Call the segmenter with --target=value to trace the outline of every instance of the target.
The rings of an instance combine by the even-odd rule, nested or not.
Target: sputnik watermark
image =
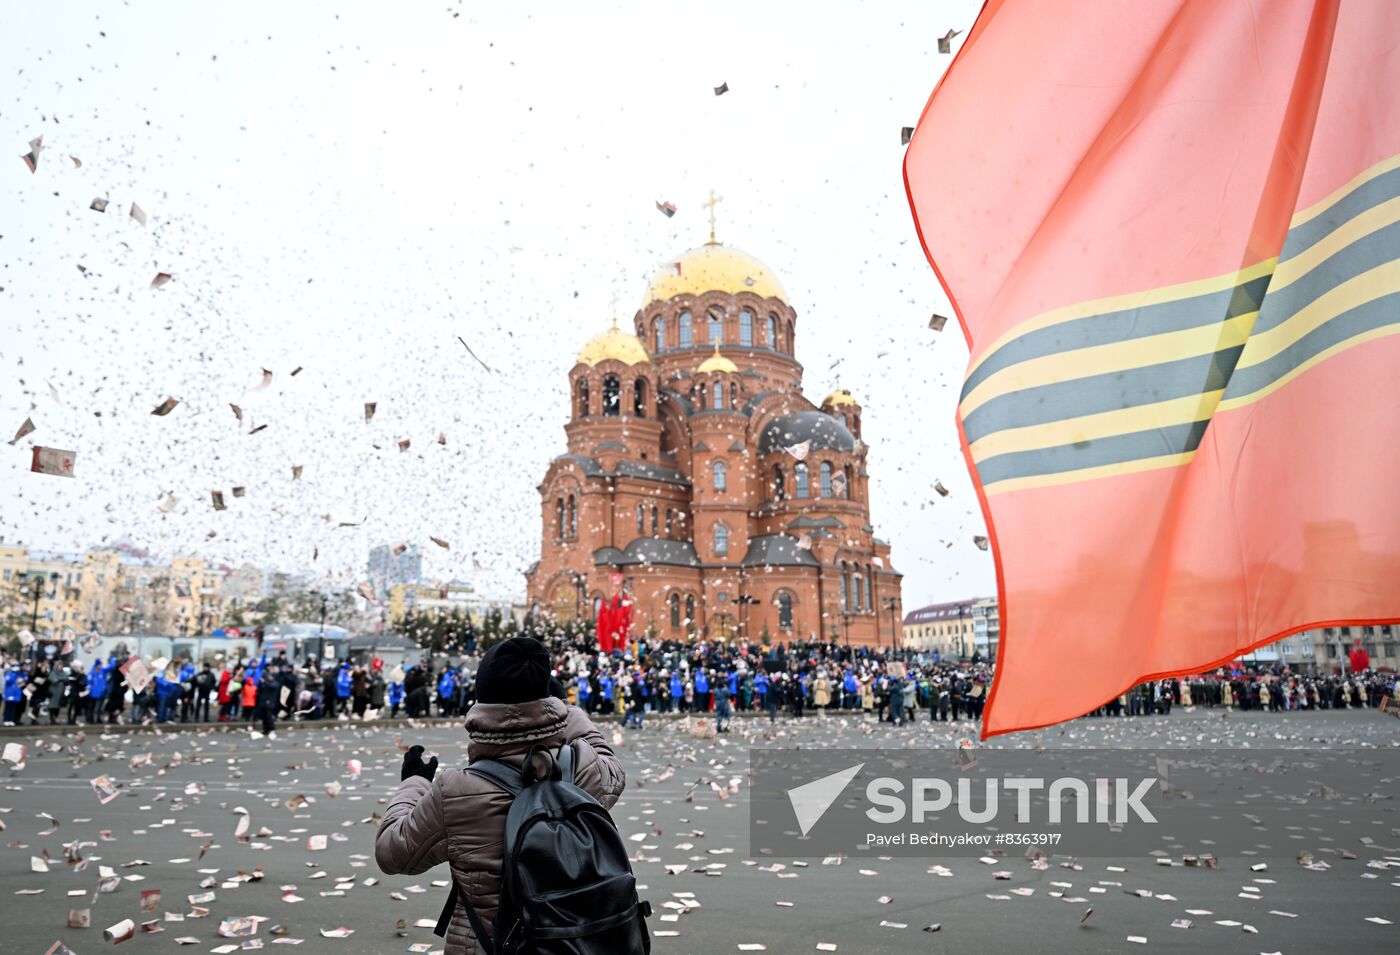
[[[1003,807],[1000,795],[1003,788],[1015,794],[1015,822],[1023,824],[1042,821],[1051,826],[1066,822],[1065,801],[1072,799],[1075,822],[1124,825],[1135,819],[1153,825],[1159,821],[1143,802],[1159,781],[1154,777],[1131,780],[1126,777],[1084,779],[1066,776],[1051,780],[1048,786],[1044,778],[1024,777],[991,778],[979,780],[981,793],[975,793],[974,780],[964,777],[951,782],[941,777],[917,777],[908,785],[899,778],[879,777],[866,784],[864,797],[873,805],[864,813],[874,823],[897,824],[909,819],[917,825],[953,807],[964,822],[979,825],[997,820]],[[1037,803],[1044,816],[1038,821],[1032,808],[1032,794],[1045,790],[1047,799]]]

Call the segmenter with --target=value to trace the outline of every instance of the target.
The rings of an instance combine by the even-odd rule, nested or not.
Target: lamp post
[[[741,639],[746,642],[750,642],[749,625],[749,614],[748,607],[760,603],[758,598],[749,594],[741,594],[736,601],[741,606]]]
[[[886,596],[881,599],[883,606],[890,611],[892,626],[892,649],[898,649],[898,625],[896,617],[896,612],[898,605],[898,598],[890,596]],[[879,644],[879,628],[877,619],[877,649]]]

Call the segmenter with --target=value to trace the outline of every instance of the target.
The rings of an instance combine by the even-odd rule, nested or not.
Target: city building
[[[423,581],[422,556],[418,545],[408,545],[399,553],[395,553],[396,547],[385,544],[373,547],[368,554],[367,577],[378,599],[386,599],[391,588],[397,584],[417,584]]]
[[[997,600],[993,597],[927,605],[909,612],[903,620],[903,644],[905,648],[938,653],[943,659],[970,659],[975,655],[984,660],[994,660],[999,646],[1000,628]]]
[[[1349,653],[1358,642],[1369,655],[1372,669],[1400,670],[1400,626],[1384,624],[1382,625],[1335,626],[1299,632],[1257,652],[1263,654],[1277,647],[1278,661],[1299,669],[1312,669],[1325,674],[1343,671],[1349,667]],[[1254,655],[1246,655],[1245,660],[1254,659]]]
[[[861,438],[862,408],[851,392],[837,388],[816,404],[806,397],[795,347],[797,314],[777,276],[756,258],[713,241],[668,262],[649,283],[630,332],[614,326],[586,342],[569,374],[567,452],[552,460],[540,485],[542,537],[541,558],[526,571],[528,603],[558,619],[585,616],[620,583],[634,602],[633,629],[667,638],[827,639],[865,645],[894,645],[899,637],[901,575],[890,563],[890,545],[875,537],[870,518],[868,447]]]
[[[478,593],[467,583],[455,580],[441,584],[397,584],[390,588],[385,607],[390,625],[399,626],[408,614],[432,617],[450,616],[459,613],[464,617],[479,625],[490,611],[499,609],[505,619],[513,617],[519,625],[525,615],[525,607],[512,600],[497,600]]]

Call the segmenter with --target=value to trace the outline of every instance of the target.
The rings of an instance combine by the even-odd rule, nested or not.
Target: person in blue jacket
[[[683,700],[684,686],[678,669],[670,674],[669,685],[669,699],[668,712],[674,709],[680,712],[683,708]]]
[[[391,681],[388,686],[388,699],[391,709],[391,716],[396,718],[399,707],[403,702],[405,691],[404,684],[402,680]]]
[[[697,711],[704,713],[709,712],[710,686],[708,676],[702,664],[696,668],[694,680],[695,702]]]
[[[859,684],[852,670],[848,668],[845,672],[842,685],[843,693],[842,705],[844,709],[853,709],[858,705],[860,696]]]
[[[187,658],[180,667],[178,676],[180,688],[180,722],[190,722],[191,712],[194,700],[194,679],[197,671],[191,660]]]
[[[592,714],[591,688],[590,680],[586,674],[580,674],[576,679],[576,688],[579,708],[583,709],[585,713]]]
[[[85,709],[85,721],[90,724],[98,722],[104,709],[109,683],[109,669],[104,667],[102,659],[98,658],[93,664],[88,686],[88,696]]]
[[[769,690],[769,681],[767,673],[763,670],[759,670],[755,676],[754,681],[754,690],[758,709],[763,710],[767,708],[767,698]]]
[[[179,698],[181,690],[179,682],[167,679],[167,670],[160,670],[155,677],[155,686],[157,723],[167,722],[175,713],[176,709],[175,704]]]
[[[3,692],[4,708],[3,721],[5,726],[13,726],[20,725],[24,704],[23,690],[28,681],[28,673],[21,662],[12,662],[6,671]]]
[[[606,673],[600,680],[602,699],[603,699],[602,712],[607,713],[611,713],[615,711],[614,700],[614,693],[615,681],[611,673]]]
[[[728,694],[730,698],[731,703],[738,697],[738,675],[736,670],[731,669],[728,673],[726,678]]]
[[[438,681],[437,688],[440,712],[440,716],[449,717],[455,714],[456,698],[457,678],[455,669],[447,666]]]
[[[347,659],[338,670],[336,681],[336,699],[334,703],[333,714],[337,716],[349,712],[352,686],[352,668]]]

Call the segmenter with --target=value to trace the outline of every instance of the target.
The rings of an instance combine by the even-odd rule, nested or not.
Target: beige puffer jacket
[[[446,861],[458,886],[467,893],[486,931],[491,932],[499,900],[505,821],[512,797],[475,774],[459,769],[440,769],[432,783],[418,776],[403,781],[387,808],[375,844],[376,861],[385,874],[418,874]],[[626,786],[624,772],[614,752],[582,710],[552,697],[523,704],[475,704],[467,716],[469,762],[491,758],[519,766],[535,744],[554,751],[565,742],[577,742],[578,760],[574,782],[610,810]],[[459,902],[446,936],[445,955],[474,955],[480,951],[463,908]]]

